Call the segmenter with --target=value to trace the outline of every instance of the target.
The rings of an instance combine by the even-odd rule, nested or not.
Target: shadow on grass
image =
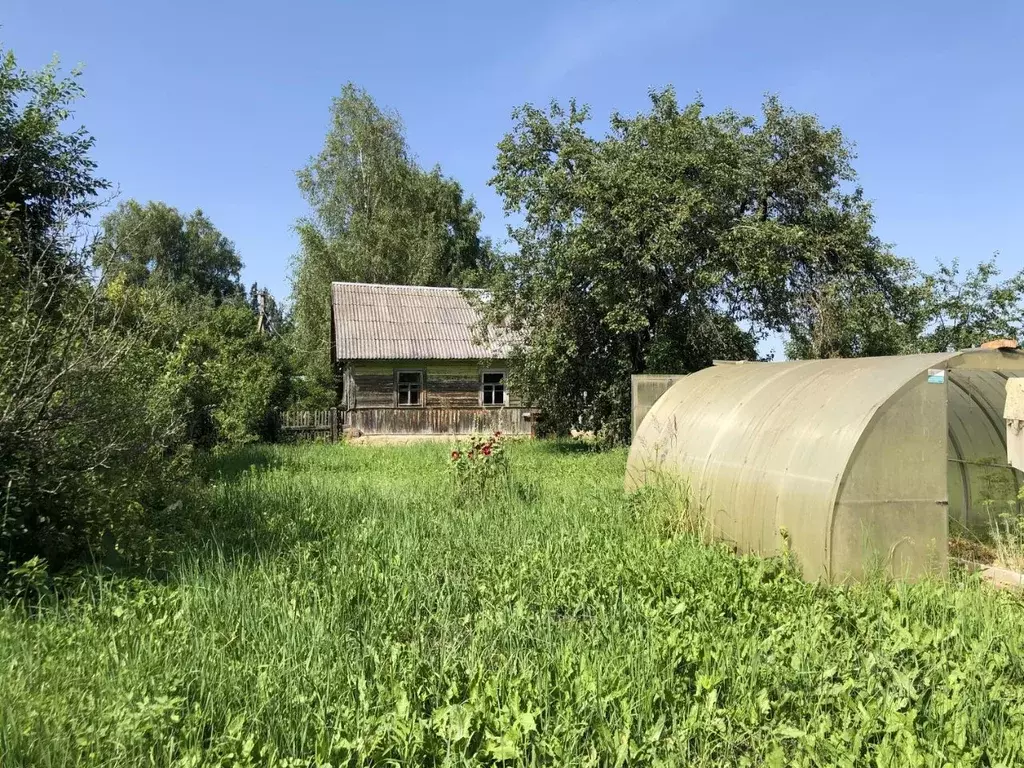
[[[175,580],[184,563],[201,566],[210,559],[233,561],[257,556],[274,555],[298,543],[331,537],[330,526],[342,515],[332,514],[340,506],[347,515],[359,505],[356,492],[343,492],[340,499],[321,488],[311,494],[300,480],[284,478],[278,483],[268,474],[287,465],[274,445],[253,444],[228,450],[197,455],[193,465],[195,482],[183,482],[176,490],[176,499],[168,505],[146,510],[140,519],[127,521],[135,524],[132,557],[124,557],[111,536],[84,557],[55,568],[45,560],[15,570],[0,568],[0,602],[13,599],[34,603],[46,596],[59,597],[76,594],[86,585],[115,580],[119,582],[159,583]]]
[[[318,549],[338,539],[339,534],[367,519],[383,519],[399,516],[408,504],[437,503],[434,498],[398,493],[392,485],[361,482],[358,474],[339,470],[334,466],[321,467],[307,458],[296,471],[270,472],[276,468],[293,469],[292,460],[275,452],[274,447],[250,446],[216,458],[210,483],[201,489],[188,544],[176,559],[176,563],[186,562],[201,569],[211,557],[219,562],[271,558],[293,549]]]
[[[565,437],[541,439],[536,441],[539,451],[554,454],[584,454],[604,452],[607,448],[600,443],[593,439]]]
[[[282,463],[273,446],[262,444],[251,444],[218,454],[206,454],[198,462],[199,475],[206,481],[233,481],[245,473],[270,470],[280,468]]]

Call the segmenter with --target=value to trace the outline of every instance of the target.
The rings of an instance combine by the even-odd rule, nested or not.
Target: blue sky
[[[82,63],[87,94],[76,115],[95,136],[100,173],[116,184],[122,198],[159,199],[186,211],[201,207],[237,245],[246,264],[244,276],[286,296],[289,261],[297,246],[291,225],[305,210],[293,175],[322,144],[331,99],[345,81],[354,81],[404,117],[409,143],[423,166],[439,164],[474,196],[485,214],[484,231],[499,240],[505,237],[500,200],[488,186],[497,143],[511,126],[510,111],[518,104],[573,97],[592,106],[595,132],[602,132],[613,109],[629,114],[646,108],[648,90],[673,84],[684,101],[700,92],[709,108],[756,112],[765,92],[778,93],[787,105],[838,125],[857,146],[860,180],[875,206],[879,236],[928,269],[939,259],[972,263],[998,250],[1005,270],[1024,267],[1024,242],[1018,222],[1024,159],[1020,138],[1024,104],[1024,3],[1002,2],[704,2],[357,3],[304,0],[269,2],[3,0],[0,37],[27,68],[38,68],[56,52],[66,66]]]

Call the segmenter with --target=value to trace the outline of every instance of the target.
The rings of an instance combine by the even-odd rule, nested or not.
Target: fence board
[[[290,410],[279,412],[278,417],[278,423],[279,431],[283,434],[314,439],[319,436],[324,436],[336,443],[338,437],[338,415],[337,408],[320,410]]]

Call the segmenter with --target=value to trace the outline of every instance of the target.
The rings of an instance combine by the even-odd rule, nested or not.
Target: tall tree
[[[917,344],[921,351],[944,352],[970,348],[996,338],[1006,338],[1021,340],[1024,333],[1024,269],[1005,279],[1000,279],[1000,272],[994,256],[961,275],[959,264],[955,259],[951,264],[940,264],[936,272],[926,275],[924,283],[928,296],[926,303],[927,324]]]
[[[220,232],[200,209],[186,217],[176,209],[160,202],[150,202],[143,205],[133,199],[121,204],[102,220],[102,236],[97,246],[94,259],[106,277],[121,276],[131,285],[169,288],[184,299],[194,295],[212,298],[216,302],[243,295],[240,274],[242,263],[233,243]]]
[[[38,73],[19,68],[13,51],[0,49],[0,245],[6,246],[11,274],[2,275],[8,286],[43,282],[49,290],[30,294],[42,300],[48,313],[60,313],[61,290],[75,290],[88,266],[82,250],[74,247],[81,234],[80,224],[89,217],[97,205],[96,195],[110,186],[95,174],[95,164],[89,155],[95,140],[83,127],[66,131],[65,124],[73,115],[72,108],[83,92],[76,69],[67,77],[60,77],[56,59]]]
[[[716,357],[752,357],[758,336],[770,330],[820,335],[813,297],[854,287],[875,297],[875,312],[896,317],[903,307],[892,300],[909,268],[872,234],[871,206],[856,187],[851,150],[839,129],[822,127],[814,117],[787,111],[775,98],[766,99],[760,119],[728,111],[708,116],[700,102],[681,107],[670,89],[651,94],[651,110],[631,118],[613,114],[609,133],[601,139],[586,133],[587,109],[573,102],[544,111],[528,105],[514,112],[515,128],[501,141],[492,184],[503,197],[506,213],[521,215],[522,223],[509,229],[518,248],[495,281],[489,316],[509,321],[523,335],[516,382],[525,396],[542,407],[551,427],[563,430],[580,422],[616,440],[625,437],[628,427],[628,377],[630,373],[697,370]]]
[[[426,172],[417,165],[407,145],[399,115],[379,107],[365,91],[348,83],[331,105],[331,123],[322,149],[298,175],[299,188],[311,208],[308,216],[296,223],[301,246],[293,265],[293,306],[296,344],[308,381],[326,402],[331,399],[328,322],[330,282],[347,281],[447,286],[479,283],[494,261],[490,242],[479,236],[480,214],[457,182],[443,175],[438,167]]]
[[[911,263],[893,259],[893,268],[882,287],[869,276],[854,273],[834,275],[814,286],[796,300],[797,309],[789,325],[785,351],[789,359],[801,359],[874,356],[912,353],[920,347],[920,335],[928,322],[930,290]]]

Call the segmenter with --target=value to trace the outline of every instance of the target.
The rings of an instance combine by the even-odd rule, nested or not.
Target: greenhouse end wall
[[[946,390],[923,375],[881,408],[849,461],[829,525],[830,537],[819,569],[837,577],[862,578],[867,571],[880,569],[897,576],[909,577],[928,572],[944,573],[947,561]]]

